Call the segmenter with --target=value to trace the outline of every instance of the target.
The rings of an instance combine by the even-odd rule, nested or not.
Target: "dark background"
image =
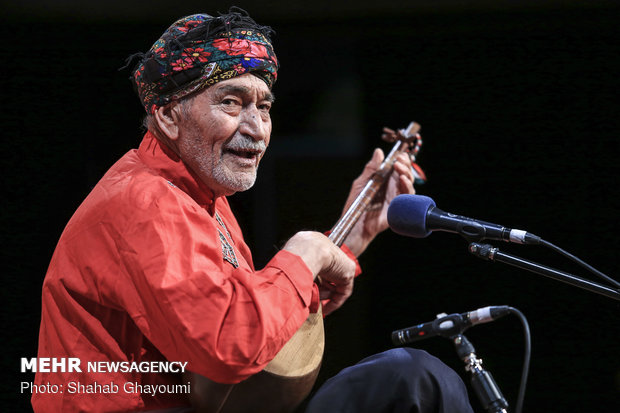
[[[432,197],[443,210],[528,230],[571,252],[618,280],[618,166],[620,126],[618,120],[620,8],[609,2],[552,1],[548,2],[446,1],[385,2],[358,1],[354,7],[338,2],[237,2],[258,21],[276,28],[275,46],[282,65],[275,89],[272,146],[263,162],[255,189],[231,199],[260,267],[290,235],[301,229],[327,230],[337,220],[350,185],[377,146],[390,150],[379,138],[382,127],[403,128],[413,119],[420,123],[425,142],[418,160],[430,179],[418,192]],[[19,382],[31,380],[31,375],[19,374],[19,357],[36,357],[41,284],[56,241],[71,214],[111,163],[140,142],[142,109],[128,81],[129,71],[117,71],[132,52],[145,51],[174,19],[191,13],[225,11],[229,3],[207,4],[195,1],[143,2],[14,1],[6,5],[1,27],[3,172],[2,245],[3,405],[14,411],[29,411],[28,395],[19,394]],[[364,271],[348,304],[326,320],[327,349],[319,382],[370,354],[390,348],[390,331],[431,320],[440,312],[462,312],[489,305],[511,305],[526,314],[531,328],[533,351],[524,411],[614,412],[620,407],[619,302],[503,264],[485,262],[470,255],[463,238],[440,232],[422,240],[401,237],[387,231],[359,258]],[[511,316],[466,332],[510,403],[514,407],[523,358],[523,331],[517,318]],[[495,244],[505,251],[587,277],[582,270],[546,248]],[[449,340],[434,338],[416,344],[444,361],[469,380]],[[473,393],[474,409],[482,412]]]

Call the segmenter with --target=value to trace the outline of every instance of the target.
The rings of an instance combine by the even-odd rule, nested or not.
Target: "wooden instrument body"
[[[197,413],[290,413],[308,396],[318,376],[325,345],[322,313],[320,309],[317,313],[310,314],[307,320],[267,366],[264,370],[237,384],[222,384],[214,382],[203,376],[190,372],[184,373],[184,382],[191,382],[190,400]],[[420,126],[412,121],[407,129],[396,132],[385,128],[383,138],[396,143],[379,168],[352,204],[333,228],[329,236],[330,240],[337,246],[341,246],[355,224],[374,199],[390,176],[397,154],[401,152],[408,152],[413,162],[422,142],[418,134]]]
[[[293,411],[309,394],[319,373],[325,342],[322,311],[319,306],[319,311],[311,314],[300,328],[263,371],[237,384],[222,384],[214,382],[200,375],[189,372],[185,373],[184,382],[190,381],[191,390],[190,400],[197,413],[240,413],[247,412],[284,413]]]

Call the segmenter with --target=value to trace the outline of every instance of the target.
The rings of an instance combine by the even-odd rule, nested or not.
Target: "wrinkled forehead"
[[[259,78],[251,74],[246,74],[238,77],[219,82],[213,86],[204,90],[204,93],[209,93],[213,95],[221,96],[229,94],[244,97],[249,99],[262,100],[273,102],[275,98],[270,88]]]

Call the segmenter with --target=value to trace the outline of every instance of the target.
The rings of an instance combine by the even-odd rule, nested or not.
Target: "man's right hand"
[[[297,255],[304,261],[315,277],[320,276],[321,281],[319,285],[321,299],[330,299],[323,308],[323,313],[328,314],[341,306],[352,293],[355,273],[355,264],[346,254],[324,235],[317,232],[304,231],[296,233],[282,248]]]

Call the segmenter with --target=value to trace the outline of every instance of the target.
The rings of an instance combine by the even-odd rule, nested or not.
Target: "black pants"
[[[368,357],[357,364],[343,370],[324,384],[312,398],[307,406],[306,413],[420,413],[424,412],[461,413],[473,413],[464,383],[456,373],[438,359],[424,351],[407,348],[398,348]]]

